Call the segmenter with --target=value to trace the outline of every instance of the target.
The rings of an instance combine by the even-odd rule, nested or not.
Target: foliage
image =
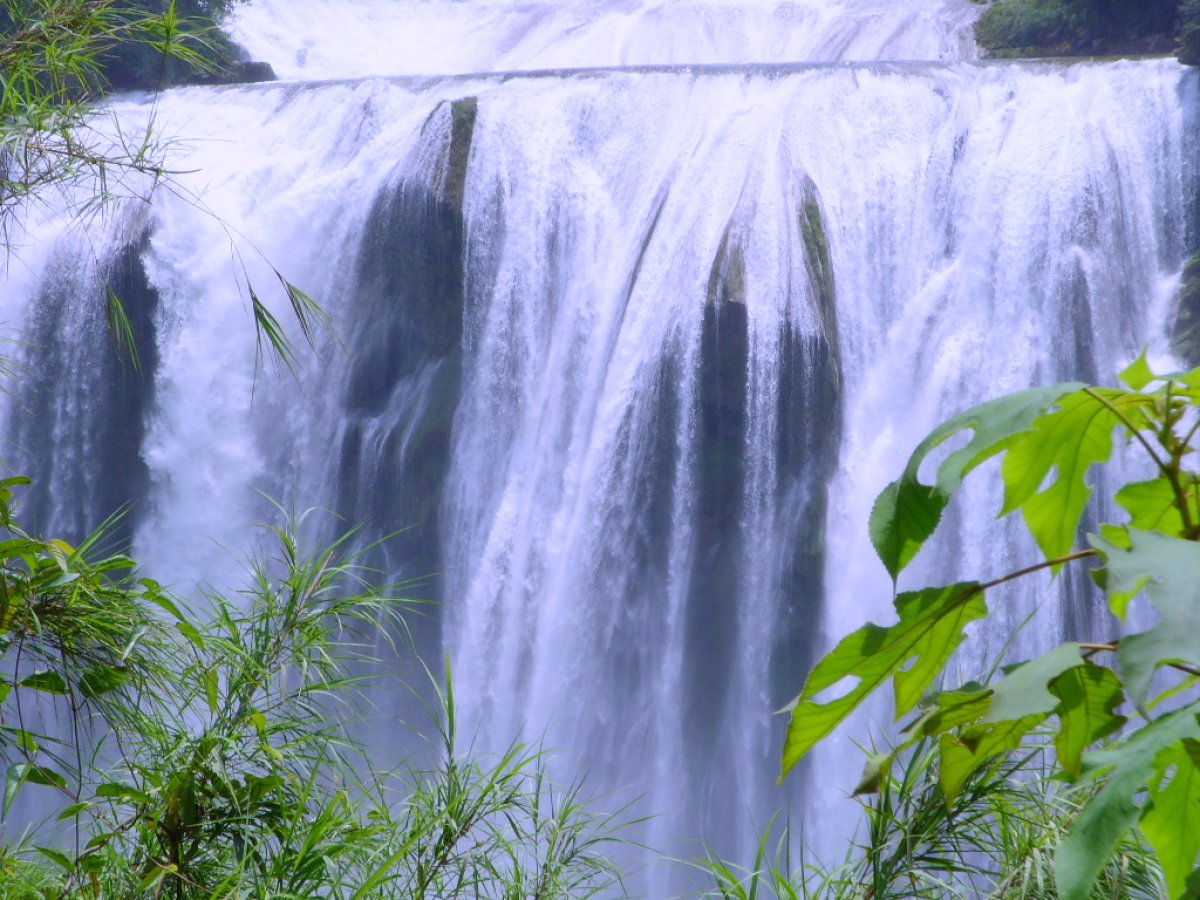
[[[766,854],[768,834],[764,834],[754,864],[743,869],[712,855],[701,864],[714,884],[704,896],[724,900],[750,900],[754,898],[833,900],[912,900],[916,898],[962,898],[986,896],[998,900],[1030,900],[1054,897],[1052,862],[1055,847],[1079,806],[1090,795],[1090,787],[1057,785],[1042,768],[1046,759],[1038,747],[1016,758],[997,757],[971,770],[960,792],[947,804],[939,784],[936,745],[926,740],[905,751],[882,777],[876,793],[859,799],[865,814],[865,831],[840,865],[829,867],[803,859],[793,867],[785,832],[771,861]],[[1152,853],[1136,835],[1127,835],[1113,853],[1090,893],[1093,898],[1162,896],[1162,877]]]
[[[1115,52],[1168,52],[1172,46],[1172,38],[1179,33],[1181,16],[1186,20],[1188,0],[1181,7],[1180,0],[1150,0],[1133,4],[1124,0],[996,0],[981,15],[976,26],[976,39],[983,50],[999,55],[1087,54]]]
[[[203,620],[149,579],[132,577],[127,557],[89,561],[101,535],[76,548],[26,535],[11,518],[12,478],[0,493],[5,539],[0,545],[0,645],[6,662],[0,681],[0,757],[5,767],[4,810],[21,795],[35,791],[42,810],[58,806],[60,826],[45,828],[26,844],[0,850],[0,892],[3,896],[336,897],[586,897],[620,883],[601,851],[614,834],[614,820],[593,818],[579,802],[577,789],[561,790],[547,782],[540,755],[515,746],[490,767],[461,755],[455,743],[453,695],[445,694],[440,761],[432,771],[376,772],[344,723],[365,666],[375,663],[365,649],[399,627],[397,600],[368,584],[352,557],[338,558],[344,544],[306,555],[291,528],[271,529],[276,555],[251,564],[251,586],[240,599],[210,595]]]
[[[1200,0],[1183,0],[1180,10],[1181,22],[1178,56],[1181,63],[1193,66],[1200,66]]]
[[[879,790],[898,752],[928,740],[937,744],[941,796],[952,806],[979,764],[1018,747],[1040,728],[1052,732],[1060,777],[1092,787],[1055,853],[1055,879],[1062,898],[1085,898],[1114,850],[1135,827],[1155,851],[1172,897],[1185,896],[1200,850],[1200,703],[1193,689],[1200,674],[1200,474],[1187,466],[1200,425],[1200,370],[1162,375],[1152,373],[1143,356],[1122,373],[1122,389],[1071,384],[1025,391],[985,403],[949,420],[918,446],[902,476],[879,496],[870,522],[872,542],[894,580],[931,535],[963,477],[987,459],[1001,457],[1005,515],[1019,511],[1046,560],[986,583],[969,582],[898,594],[896,625],[868,625],[846,638],[816,665],[794,704],[783,757],[784,773],[880,683],[892,679],[896,717],[909,716],[897,750],[873,760],[859,790]],[[1117,620],[1132,631],[1127,614],[1132,598],[1142,592],[1159,615],[1156,626],[1099,644],[1069,643],[1013,668],[993,686],[969,684],[953,690],[933,689],[969,622],[987,615],[985,596],[995,586],[1043,569],[1057,569],[1083,560],[1100,563],[1092,572]],[[1129,442],[1154,465],[1155,478],[1123,485],[1113,499],[1129,521],[1101,525],[1086,549],[1072,550],[1091,491],[1087,478],[1093,465],[1110,460],[1116,435]],[[965,446],[942,459],[932,485],[918,478],[922,462],[941,444],[964,431],[972,435]],[[817,695],[849,677],[854,687],[831,701]],[[1103,750],[1087,748],[1107,737]]]
[[[936,745],[922,741],[899,756],[870,797],[859,797],[865,816],[865,832],[838,866],[810,862],[801,849],[799,868],[791,870],[787,832],[781,838],[772,859],[766,859],[768,833],[764,833],[753,864],[744,869],[711,855],[700,865],[714,881],[706,896],[728,900],[771,898],[782,900],[896,900],[988,897],[997,900],[1041,900],[1055,896],[1052,862],[1056,844],[1092,788],[1057,784],[1045,773],[1043,752],[1036,748],[1018,758],[995,757],[974,768],[952,801],[947,804],[938,781]],[[1118,845],[1092,889],[1091,899],[1149,897],[1163,894],[1163,877],[1151,850],[1132,833]]]
[[[92,104],[105,88],[101,60],[117,46],[148,47],[164,58],[173,57],[190,64],[202,64],[195,37],[182,30],[173,5],[161,16],[138,11],[111,0],[0,0],[0,25],[0,66],[5,86],[0,98],[0,223],[6,247],[10,247],[9,227],[21,203],[48,200],[49,188],[82,184],[96,185],[96,199],[104,199],[125,176],[141,176],[153,185],[165,176],[159,148],[153,134],[104,137],[94,127]]]

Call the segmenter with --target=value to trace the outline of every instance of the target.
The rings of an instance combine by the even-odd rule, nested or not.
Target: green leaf
[[[59,788],[65,788],[67,779],[60,773],[43,765],[27,764],[28,768],[25,777],[30,783]]]
[[[18,686],[58,695],[66,695],[69,691],[67,683],[60,673],[50,670],[43,670],[25,677],[18,682]]]
[[[7,818],[8,812],[16,795],[25,782],[29,763],[17,763],[9,766],[6,773],[2,812],[4,818]]]
[[[36,851],[62,868],[69,874],[73,873],[76,870],[74,864],[68,856],[61,851],[45,847],[37,846]]]
[[[827,735],[888,677],[895,676],[896,716],[903,716],[917,703],[963,638],[965,625],[986,615],[986,606],[978,584],[963,583],[898,595],[895,604],[900,619],[890,628],[869,624],[843,639],[811,672],[800,695],[790,704],[791,718],[786,735],[781,778],[818,741]],[[819,703],[814,697],[848,678],[856,682],[842,697]],[[901,667],[911,662],[907,670],[901,671]]]
[[[203,650],[205,646],[204,640],[198,629],[193,625],[186,621],[180,621],[175,624],[175,628],[198,649]]]
[[[1126,723],[1126,717],[1116,714],[1115,709],[1123,702],[1124,696],[1120,679],[1108,668],[1087,662],[1082,666],[1067,670],[1050,685],[1050,692],[1061,701],[1056,711],[1060,720],[1058,732],[1054,738],[1059,763],[1067,775],[1073,779],[1080,777],[1082,752],[1091,744],[1119,730]]]
[[[1126,739],[1105,750],[1084,754],[1084,771],[1089,776],[1109,775],[1104,785],[1079,812],[1057,849],[1055,857],[1055,874],[1060,900],[1087,900],[1093,883],[1122,837],[1136,822],[1141,811],[1133,800],[1150,779],[1155,759],[1161,750],[1184,739],[1200,737],[1200,725],[1196,718],[1200,703],[1193,704],[1153,720]]]
[[[1154,480],[1127,484],[1118,491],[1114,498],[1117,504],[1127,511],[1131,517],[1130,527],[1146,531],[1158,531],[1174,537],[1184,537],[1184,523],[1176,502],[1176,495],[1170,482],[1165,477]],[[1188,495],[1188,502],[1194,522],[1200,520],[1200,506],[1193,495]]]
[[[102,665],[87,671],[80,677],[80,691],[83,696],[90,699],[113,690],[124,684],[128,677],[128,670],[122,667]]]
[[[870,519],[871,540],[882,562],[894,580],[936,528],[945,507],[965,476],[980,464],[1003,450],[1014,436],[1030,429],[1034,421],[1063,396],[1084,387],[1079,383],[1065,383],[1016,393],[984,403],[955,416],[933,431],[915,450],[901,478],[889,485],[877,498]],[[931,451],[955,435],[969,428],[973,433],[967,445],[947,456],[939,466],[934,485],[924,485],[918,478],[920,466]]]
[[[1141,416],[1139,407],[1153,402],[1147,396],[1111,389],[1087,388],[1061,398],[1056,410],[1040,417],[1034,422],[1032,430],[1016,439],[1007,449],[1001,468],[1005,491],[1002,515],[1020,509],[1027,526],[1047,559],[1054,559],[1068,553],[1075,544],[1079,523],[1092,491],[1085,480],[1091,465],[1108,460],[1113,446],[1112,430],[1122,422],[1116,410],[1135,421]],[[1056,474],[1048,487],[1041,489],[1053,469]]]
[[[144,804],[149,804],[152,800],[146,793],[135,787],[120,783],[110,782],[99,785],[95,791],[96,796],[101,798],[128,801]]]
[[[1120,381],[1134,391],[1140,391],[1157,378],[1151,370],[1146,359],[1147,349],[1143,348],[1137,359],[1119,374]]]
[[[57,818],[61,821],[70,819],[89,809],[95,805],[93,802],[88,801],[72,803],[61,811]]]
[[[1130,699],[1140,707],[1145,703],[1154,673],[1160,665],[1169,662],[1200,663],[1200,544],[1155,533],[1128,529],[1130,548],[1124,549],[1098,536],[1091,536],[1091,543],[1106,561],[1109,596],[1126,597],[1142,587],[1159,614],[1158,624],[1151,630],[1121,638],[1118,650],[1120,670]]]
[[[1141,818],[1139,827],[1154,848],[1166,878],[1170,895],[1183,898],[1187,880],[1195,865],[1200,849],[1200,743],[1193,739],[1185,739],[1164,749],[1155,759],[1154,776],[1151,781],[1151,800]]]
[[[870,755],[859,783],[853,792],[855,796],[875,792],[896,758],[919,740],[941,734],[953,728],[978,720],[988,709],[992,693],[991,689],[960,690],[940,692],[927,696],[922,700],[918,716],[904,727],[897,743],[888,753]]]
[[[209,669],[203,672],[202,678],[208,704],[211,712],[215,714],[218,710],[219,706],[218,677],[215,670]]]
[[[1045,720],[1046,714],[1035,714],[1015,720],[994,724],[976,726],[966,729],[960,735],[944,734],[938,739],[941,761],[939,778],[947,808],[952,806],[972,772],[993,756],[1017,748],[1026,734]]]
[[[994,687],[992,699],[989,709],[982,721],[986,723],[1006,722],[1038,714],[1049,714],[1058,708],[1060,700],[1049,691],[1047,686],[1065,672],[1084,664],[1078,644],[1066,643],[1031,661],[1022,664],[1011,670]]]

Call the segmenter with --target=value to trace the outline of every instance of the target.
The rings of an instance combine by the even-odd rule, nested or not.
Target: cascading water
[[[12,262],[0,302],[27,337],[26,378],[7,414],[5,461],[43,482],[33,502],[41,527],[79,533],[129,499],[135,555],[158,577],[178,585],[236,583],[236,557],[272,509],[259,492],[297,507],[328,506],[373,538],[410,525],[375,560],[397,577],[430,576],[419,592],[443,601],[416,636],[427,654],[449,653],[466,731],[487,751],[522,735],[553,748],[564,777],[582,773],[606,804],[638,797],[651,844],[680,856],[698,852],[697,839],[743,853],[775,809],[824,823],[854,818],[844,798],[861,762],[839,737],[783,790],[774,786],[782,721],[770,713],[795,692],[814,653],[868,617],[886,618],[890,587],[865,538],[869,504],[927,430],[954,410],[1002,391],[1064,378],[1103,379],[1145,342],[1159,348],[1174,276],[1196,241],[1197,78],[1171,61],[991,64],[956,62],[807,64],[838,59],[962,59],[968,46],[969,3],[495,3],[259,2],[239,12],[236,35],[290,79],[591,65],[588,71],[294,83],[180,91],[110,104],[127,128],[156,115],[158,131],[188,139],[172,156],[180,186],[50,242],[53,221],[30,222],[29,253]],[[242,283],[271,303],[269,262],[326,305],[345,346],[329,338],[303,363],[300,381],[259,373]],[[991,496],[979,486],[950,514],[958,536],[919,558],[912,579],[1001,572],[1031,555],[1016,533],[990,521]],[[1087,625],[1072,587],[1014,590],[996,627],[973,637],[964,671],[992,657],[1041,596],[1048,633]],[[101,358],[104,284],[136,297],[145,364],[139,382]],[[375,717],[381,753],[403,732],[397,720]],[[488,41],[435,40],[429,35],[487,32]],[[660,873],[648,875],[648,896],[667,895]],[[824,828],[828,852],[846,830]]]

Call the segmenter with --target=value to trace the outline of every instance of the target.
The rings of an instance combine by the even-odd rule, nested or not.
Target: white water
[[[258,0],[236,12],[231,32],[255,57],[271,62],[282,79],[297,80],[390,75],[438,75],[491,71],[623,66],[814,62],[842,60],[961,60],[976,56],[970,27],[980,8],[968,0],[481,0],[309,0],[300,4],[283,0]]]
[[[453,663],[464,728],[487,749],[503,748],[519,732],[556,750],[560,773],[580,775],[611,804],[640,795],[650,841],[677,855],[694,855],[701,837],[744,855],[775,808],[820,825],[825,850],[835,849],[854,813],[847,799],[861,760],[840,738],[782,790],[773,787],[782,722],[770,712],[798,686],[797,661],[868,618],[886,619],[890,589],[865,537],[869,504],[927,430],[956,409],[1002,391],[1064,378],[1105,378],[1147,341],[1158,348],[1172,281],[1187,246],[1187,198],[1194,189],[1196,77],[1169,60],[1097,64],[884,64],[786,69],[617,71],[523,77],[351,82],[174,91],[160,99],[158,129],[190,138],[175,157],[185,198],[161,191],[148,212],[154,227],[144,264],[160,297],[156,391],[140,453],[150,473],[134,550],[154,573],[177,584],[230,584],[255,522],[272,515],[258,490],[296,505],[360,510],[339,493],[376,495],[407,459],[387,438],[430,402],[439,364],[398,343],[390,349],[417,367],[359,403],[353,361],[327,341],[297,387],[285,377],[253,376],[255,350],[234,245],[260,295],[280,307],[265,259],[326,304],[345,336],[388,333],[388,305],[365,308],[370,204],[399,185],[435,190],[450,127],[444,100],[479,97],[466,183],[464,376],[454,420],[437,532],[444,575],[444,645]],[[772,15],[850,16],[830,4],[704,8],[746,18],[703,38],[671,23],[676,6],[605,7],[590,31],[552,42],[585,8],[471,4],[473,18],[518,22],[522,41],[436,42],[387,31],[400,16],[461,22],[467,4],[377,5],[353,55],[318,2],[288,5],[304,23],[283,37],[269,33],[259,4],[240,13],[239,34],[288,78],[566,64],[774,61],[802,51],[820,59],[888,47],[886,22],[837,47],[836,28],[792,49]],[[1010,531],[997,541],[986,488],[947,520],[959,533],[914,565],[913,579],[1001,573],[1028,553]],[[723,243],[741,254],[746,347],[741,373],[705,370],[705,313]],[[832,259],[837,329],[818,316],[799,218],[806,201],[819,207]],[[14,322],[55,271],[39,250],[11,272],[0,299]],[[971,643],[965,671],[993,656],[1036,599],[1031,588]],[[736,433],[708,434],[704,414],[732,376],[740,399]],[[910,34],[914,55],[944,56],[957,8]],[[824,335],[835,339],[841,402],[831,409],[819,350]],[[417,64],[398,66],[378,48],[384,40],[435,48]],[[383,531],[415,521],[412,508],[374,495]],[[347,433],[365,434],[358,480],[339,472]],[[1059,630],[1070,613],[1047,587],[1043,637]],[[57,397],[77,391],[62,360],[30,358],[60,379]],[[286,55],[307,31],[315,36],[303,69]],[[381,745],[394,750],[400,722],[380,722]],[[116,112],[135,123],[150,107],[128,100]],[[661,873],[649,875],[648,896],[665,896]],[[803,417],[782,414],[780,396],[802,405]],[[81,346],[97,335],[63,324]],[[796,560],[802,540],[818,551]]]

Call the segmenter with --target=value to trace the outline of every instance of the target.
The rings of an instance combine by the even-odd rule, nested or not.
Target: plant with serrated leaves
[[[880,778],[876,792],[858,797],[865,819],[843,861],[830,867],[801,849],[797,859],[788,829],[783,830],[773,855],[766,853],[770,830],[763,832],[753,864],[742,867],[712,855],[697,864],[713,881],[703,897],[724,900],[903,900],[988,897],[992,900],[1042,900],[1053,896],[1053,850],[1079,807],[1091,794],[1091,785],[1063,785],[1050,777],[1041,745],[976,768],[949,804],[939,785],[936,741],[923,740],[902,753]],[[1119,844],[1099,878],[1091,895],[1097,899],[1161,896],[1163,879],[1153,856],[1143,841],[1131,833]]]
[[[939,782],[944,802],[952,805],[975,769],[1016,748],[1036,729],[1050,729],[1061,779],[1092,787],[1056,849],[1054,867],[1057,896],[1065,900],[1086,899],[1117,845],[1135,828],[1156,853],[1171,897],[1193,896],[1200,888],[1200,700],[1195,689],[1200,679],[1200,476],[1194,455],[1200,426],[1200,371],[1155,375],[1143,355],[1122,373],[1119,389],[1071,383],[1023,391],[979,405],[946,421],[916,448],[904,473],[877,498],[870,521],[871,540],[893,581],[934,532],[945,508],[965,477],[986,460],[1000,456],[1004,495],[1001,516],[1018,512],[1046,559],[989,582],[964,582],[901,593],[894,598],[899,621],[890,626],[867,625],[845,638],[815,666],[792,705],[781,766],[785,775],[814,744],[832,732],[872,692],[890,678],[897,720],[908,716],[895,751],[872,760],[859,790],[876,790],[898,753],[922,740],[937,742]],[[1069,642],[1013,668],[991,686],[969,684],[956,689],[933,689],[971,624],[988,616],[987,591],[1036,571],[1089,563],[1116,619],[1131,630],[1127,612],[1134,596],[1143,593],[1159,615],[1154,627],[1102,643]],[[1094,465],[1109,461],[1118,438],[1147,456],[1155,477],[1121,486],[1113,499],[1129,520],[1102,524],[1081,549],[1074,546],[1092,491],[1087,478]],[[962,432],[971,433],[966,445],[943,458],[930,485],[919,479],[920,466],[935,448]],[[846,679],[854,684],[832,701],[818,696]]]

